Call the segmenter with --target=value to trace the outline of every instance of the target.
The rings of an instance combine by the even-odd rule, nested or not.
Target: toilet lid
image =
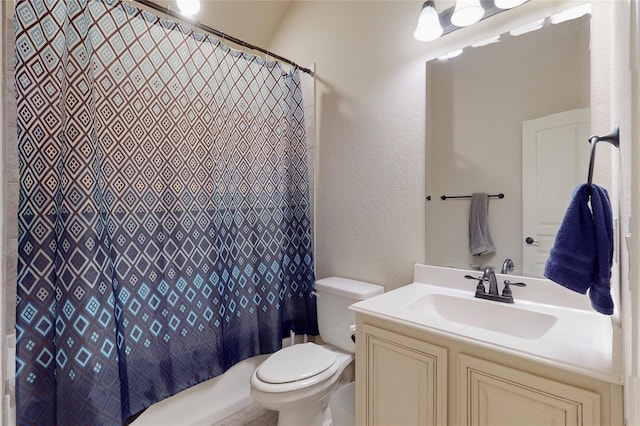
[[[277,384],[288,383],[308,378],[319,374],[328,369],[336,362],[337,356],[334,352],[323,347],[312,343],[299,344],[282,349],[272,355],[260,365],[256,373],[260,380],[267,383]]]

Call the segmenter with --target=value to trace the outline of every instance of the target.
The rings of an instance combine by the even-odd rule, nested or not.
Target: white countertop
[[[476,281],[464,279],[465,274],[478,275],[477,271],[470,271],[421,265],[416,265],[414,273],[414,283],[352,305],[351,309],[360,313],[384,319],[434,334],[485,347],[611,383],[622,384],[620,328],[611,317],[603,315],[591,310],[588,297],[568,290],[548,280],[502,275],[497,274],[499,290],[502,290],[504,279],[526,282],[527,288],[513,287],[514,305],[474,298]],[[514,320],[507,328],[519,326],[518,321],[522,322],[522,315],[511,315],[524,313],[518,310],[526,310],[525,314],[537,313],[540,317],[552,316],[558,318],[544,334],[524,333],[522,337],[488,328],[450,320],[456,316],[455,312],[446,312],[445,316],[436,313],[432,308],[416,309],[416,301],[425,300],[425,296],[434,294],[452,297],[466,304],[473,303],[483,315],[496,315],[490,322]],[[462,311],[461,316],[470,316]],[[523,322],[522,327],[529,326]]]

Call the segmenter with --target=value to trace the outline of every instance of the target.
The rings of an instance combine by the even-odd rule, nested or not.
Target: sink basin
[[[593,311],[588,298],[547,280],[520,277],[515,280],[526,282],[527,287],[514,290],[515,304],[509,304],[475,298],[473,291],[474,285],[464,278],[470,271],[416,264],[413,282],[372,298],[361,301],[349,306],[357,315],[358,321],[366,322],[372,320],[375,324],[388,322],[391,331],[395,327],[413,333],[437,344],[439,338],[496,351],[613,383],[622,383],[621,332],[616,319]],[[514,278],[514,276],[499,275],[500,281]]]
[[[420,320],[420,317],[435,317],[462,324],[525,339],[536,339],[545,335],[559,319],[555,316],[514,306],[502,304],[498,302],[476,299],[471,297],[467,298],[437,293],[431,293],[417,299],[409,304],[407,314],[411,319]]]

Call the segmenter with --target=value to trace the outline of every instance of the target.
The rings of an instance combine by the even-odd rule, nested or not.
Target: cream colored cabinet
[[[540,377],[470,356],[458,354],[459,417],[463,424],[471,426],[543,426],[547,425],[586,426],[600,424],[600,398],[598,394],[559,382]]]
[[[365,348],[366,360],[362,366],[365,370],[358,374],[365,374],[365,379],[360,382],[363,386],[357,389],[358,399],[362,401],[357,424],[376,425],[445,425],[447,421],[447,349],[380,328],[364,324],[358,334],[358,347]],[[359,364],[361,360],[356,360],[356,369]]]
[[[558,426],[623,425],[622,386],[531,361],[485,347],[463,342],[453,336],[430,333],[380,318],[357,313],[356,364],[356,425],[429,426],[433,425],[472,426]]]

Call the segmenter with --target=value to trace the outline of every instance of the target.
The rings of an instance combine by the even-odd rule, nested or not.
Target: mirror
[[[431,198],[427,203],[427,264],[472,269],[491,265],[499,272],[506,257],[514,261],[516,275],[541,276],[555,233],[552,222],[561,220],[575,186],[585,181],[588,169],[590,84],[590,15],[554,25],[548,24],[539,30],[516,36],[502,35],[500,42],[480,47],[465,48],[462,55],[445,61],[433,60],[427,64],[427,193]],[[441,196],[469,196],[476,192],[485,192],[491,195],[503,193],[505,198],[490,198],[488,213],[489,228],[496,252],[481,256],[472,256],[469,247],[469,199],[453,199],[441,200]],[[523,127],[534,134],[551,133],[550,139],[523,149]],[[557,148],[557,141],[569,139],[577,141],[562,147],[560,152],[541,152],[542,146]],[[534,213],[538,226],[531,230],[525,210]],[[553,119],[567,119],[572,125],[557,124]],[[527,237],[534,239],[532,245],[525,242]],[[537,157],[537,164],[528,164]]]

